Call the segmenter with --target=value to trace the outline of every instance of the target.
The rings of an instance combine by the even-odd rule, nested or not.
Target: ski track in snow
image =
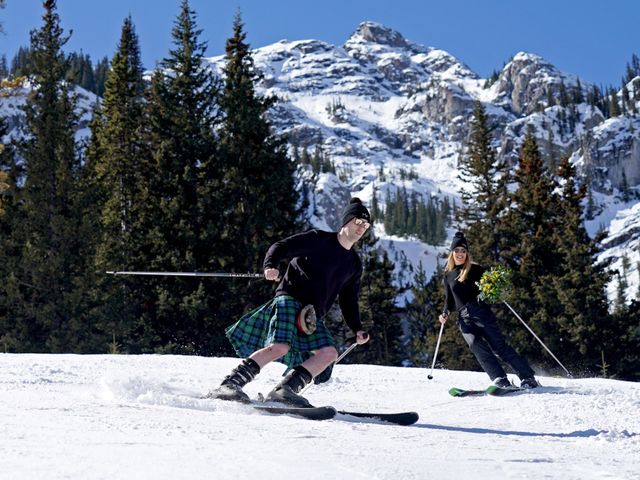
[[[406,427],[342,418],[319,422],[262,414],[244,405],[199,398],[218,383],[237,364],[239,359],[149,355],[142,356],[1,354],[0,367],[0,479],[196,479],[200,478],[261,479],[316,479],[339,478],[410,479],[489,478],[640,479],[640,384],[604,379],[573,379],[539,377],[544,387],[536,391],[504,397],[453,398],[447,394],[448,387],[483,388],[490,384],[484,373],[436,370],[432,381],[427,379],[427,369],[383,367],[364,365],[338,365],[330,383],[310,387],[305,394],[315,405],[332,405],[345,410],[389,412],[415,410],[421,415],[417,424]],[[281,377],[283,366],[271,363],[245,390],[252,396],[267,392]]]

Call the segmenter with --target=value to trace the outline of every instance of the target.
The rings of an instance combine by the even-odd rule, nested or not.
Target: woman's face
[[[456,266],[461,265],[465,263],[467,254],[467,250],[465,248],[461,247],[456,247],[453,251],[453,258]]]

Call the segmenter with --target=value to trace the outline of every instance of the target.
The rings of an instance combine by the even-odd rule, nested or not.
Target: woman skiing
[[[462,232],[457,232],[453,238],[443,280],[445,291],[445,303],[443,311],[439,318],[440,322],[444,324],[449,319],[449,312],[458,311],[458,326],[465,340],[483,369],[497,386],[502,388],[511,386],[506,374],[500,363],[498,358],[508,364],[516,373],[521,381],[520,388],[534,388],[538,387],[533,371],[526,360],[507,344],[498,326],[496,317],[486,303],[478,300],[479,290],[477,284],[486,269],[472,262],[467,240]]]

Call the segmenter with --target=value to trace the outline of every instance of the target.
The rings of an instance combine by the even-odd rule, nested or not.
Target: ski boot
[[[251,401],[249,397],[241,388],[253,380],[260,371],[260,367],[254,360],[247,358],[230,373],[223,381],[219,387],[209,392],[205,398],[235,401],[250,403]]]
[[[526,389],[530,389],[539,387],[540,386],[536,379],[533,377],[529,377],[521,380],[520,388]]]
[[[507,377],[499,377],[494,379],[493,383],[498,387],[503,388],[509,388],[513,386]]]
[[[311,408],[314,406],[309,403],[307,399],[299,395],[305,386],[313,380],[311,373],[305,367],[298,366],[288,373],[285,377],[267,396],[265,401],[270,401],[282,403],[295,407],[306,408]]]

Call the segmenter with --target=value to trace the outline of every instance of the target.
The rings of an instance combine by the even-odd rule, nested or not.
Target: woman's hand
[[[439,316],[439,320],[441,324],[445,324],[448,320],[449,317],[448,313],[443,313]]]

